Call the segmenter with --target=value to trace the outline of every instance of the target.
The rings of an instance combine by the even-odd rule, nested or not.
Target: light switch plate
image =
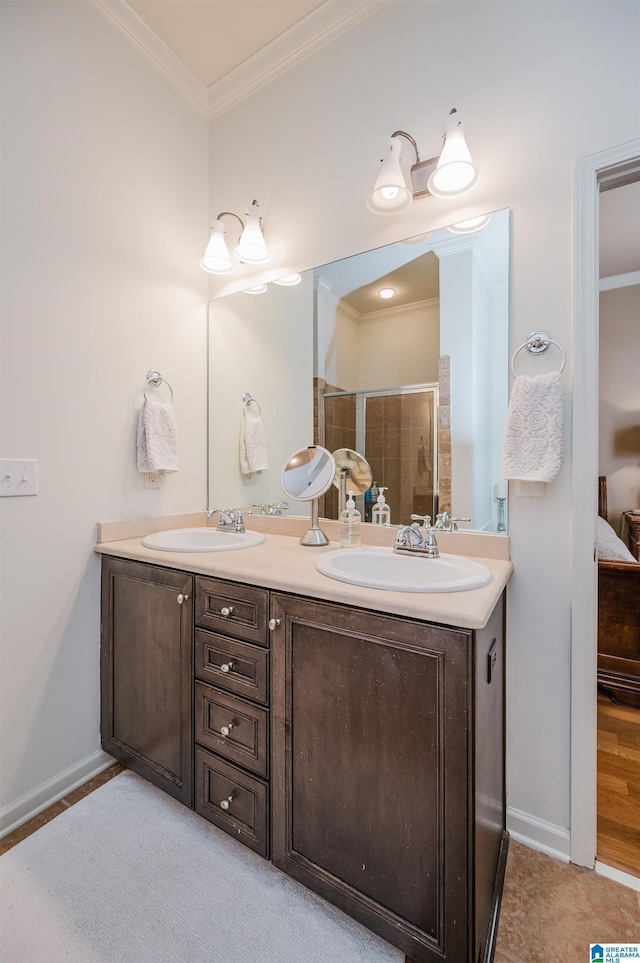
[[[34,459],[0,459],[0,496],[13,496],[38,495],[38,461]]]
[[[515,495],[519,496],[540,497],[544,497],[544,482],[524,481],[515,481]]]

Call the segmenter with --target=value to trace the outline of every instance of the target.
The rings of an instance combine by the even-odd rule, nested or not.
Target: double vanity
[[[504,590],[511,572],[507,537],[459,532],[438,534],[443,557],[455,556],[445,579],[485,576],[477,588],[406,587],[406,564],[427,570],[433,559],[404,559],[395,588],[366,586],[396,566],[390,562],[393,531],[364,525],[362,549],[337,551],[337,522],[322,523],[331,542],[320,549],[299,544],[309,519],[250,516],[243,549],[202,551],[202,542],[219,534],[198,515],[99,525],[97,551],[102,554],[102,742],[105,750],[406,953],[415,963],[475,963],[492,959],[506,851],[504,782]],[[200,533],[154,548],[153,534],[166,529],[195,529]],[[355,571],[322,573],[350,557]]]

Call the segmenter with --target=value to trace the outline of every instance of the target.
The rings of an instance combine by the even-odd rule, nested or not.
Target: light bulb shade
[[[295,273],[278,279],[274,279],[274,283],[283,286],[294,286],[301,283],[302,278],[299,273]]]
[[[478,178],[478,173],[472,162],[470,153],[466,144],[462,128],[462,122],[459,113],[453,109],[448,119],[445,134],[445,142],[435,170],[431,175],[428,182],[428,189],[431,194],[440,197],[454,196],[467,190],[475,184]]]
[[[379,214],[387,214],[396,213],[405,209],[411,204],[413,197],[412,191],[408,189],[400,163],[401,149],[401,139],[393,136],[390,140],[389,152],[384,159],[373,189],[367,199],[367,207],[373,212]]]
[[[267,249],[260,223],[260,214],[258,205],[254,200],[247,214],[247,219],[239,241],[234,250],[234,255],[239,261],[247,263],[264,263],[270,259],[270,255]]]
[[[209,273],[216,274],[227,274],[233,271],[233,263],[224,238],[224,225],[217,219],[212,228],[210,239],[207,246],[204,257],[199,262],[201,268]]]

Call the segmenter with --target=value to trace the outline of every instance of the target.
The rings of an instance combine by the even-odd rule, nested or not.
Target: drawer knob
[[[179,593],[177,596],[177,602],[180,606],[181,605],[190,598],[188,594]]]
[[[273,631],[281,624],[281,620],[276,618],[271,618],[269,621],[268,626],[271,631]]]
[[[232,671],[236,664],[235,661],[232,661],[227,663],[221,664],[220,668],[223,673],[228,673]]]
[[[223,737],[228,737],[235,724],[231,722],[221,727],[220,731]]]
[[[226,811],[230,809],[231,803],[234,797],[233,792],[229,797],[220,801],[219,805],[221,809]]]
[[[233,612],[234,610],[233,606],[224,606],[221,610],[221,614],[225,617],[229,617]]]

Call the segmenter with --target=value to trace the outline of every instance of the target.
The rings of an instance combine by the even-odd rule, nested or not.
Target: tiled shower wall
[[[365,456],[371,467],[375,483],[388,489],[384,495],[390,507],[392,523],[409,523],[411,513],[435,516],[434,485],[433,419],[438,417],[432,392],[410,392],[391,395],[368,397],[366,403]],[[324,394],[338,392],[340,388],[328,385],[321,379],[315,379],[314,388],[315,441],[332,451],[342,448],[356,448],[356,399],[353,393],[345,393],[343,397],[324,398]],[[449,366],[448,359],[441,359],[440,372],[442,379],[440,386],[441,398],[438,437],[442,450],[438,457],[438,467],[440,474],[440,511],[449,511],[451,486],[450,441]],[[338,493],[334,487],[321,499],[320,512],[324,517],[336,518],[338,511]]]

